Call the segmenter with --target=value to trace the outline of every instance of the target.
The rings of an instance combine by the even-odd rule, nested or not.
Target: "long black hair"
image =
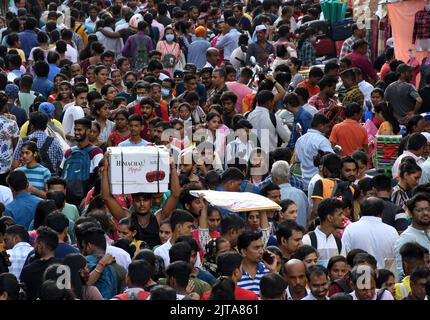
[[[71,285],[76,297],[82,300],[84,291],[86,284],[84,280],[80,275],[80,271],[86,267],[87,263],[85,257],[78,253],[72,253],[74,254],[69,254],[64,257],[63,264],[69,267],[70,269]]]
[[[1,274],[0,275],[0,294],[3,294],[5,291],[8,295],[8,300],[24,300],[24,294],[22,290],[19,282],[15,276],[16,275],[14,275],[10,273],[3,273]]]
[[[393,131],[394,134],[398,134],[400,132],[400,128],[399,123],[395,117],[393,112],[393,108],[386,102],[381,102],[374,106],[375,113],[382,113],[382,115],[386,121],[387,121],[391,124]]]

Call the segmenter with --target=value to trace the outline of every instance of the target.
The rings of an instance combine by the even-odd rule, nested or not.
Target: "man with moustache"
[[[44,272],[52,264],[60,262],[61,261],[55,258],[55,251],[58,244],[58,234],[50,228],[42,226],[37,231],[37,236],[34,247],[35,255],[36,260],[35,260],[23,268],[20,277],[20,281],[25,284],[27,297],[28,300],[36,300],[38,297],[38,292],[41,285]]]
[[[425,193],[418,193],[413,198],[408,201],[406,205],[412,220],[411,225],[402,233],[397,241],[396,241],[394,250],[396,255],[397,269],[400,276],[404,273],[402,262],[402,258],[400,254],[400,250],[405,243],[412,242],[417,243],[430,251],[430,199]]]
[[[284,268],[284,277],[288,285],[286,290],[287,300],[300,300],[306,297],[310,292],[306,287],[307,285],[306,268],[304,262],[300,260],[296,259],[292,259],[285,263]]]
[[[328,270],[324,267],[320,265],[314,265],[309,267],[306,274],[311,292],[304,298],[301,300],[328,300],[327,294],[329,286],[328,275]]]
[[[92,124],[90,119],[86,118],[81,118],[74,121],[74,138],[77,143],[77,146],[70,148],[66,151],[60,167],[63,171],[62,175],[66,180],[69,187],[66,191],[66,196],[67,202],[75,205],[80,206],[83,197],[85,197],[94,185],[94,183],[97,177],[97,172],[96,168],[98,168],[100,162],[103,158],[103,151],[99,148],[92,145],[89,141],[89,136]],[[88,157],[90,161],[89,172],[89,179],[81,182],[82,192],[79,192],[71,186],[77,181],[75,180],[67,180],[67,161],[69,157],[74,157],[76,153],[77,149],[88,153]]]

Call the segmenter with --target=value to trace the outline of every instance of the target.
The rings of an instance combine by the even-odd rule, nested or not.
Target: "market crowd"
[[[7,11],[0,21],[0,300],[103,300],[426,300],[430,294],[430,77],[415,66],[395,58],[393,41],[388,41],[381,55],[370,54],[367,30],[352,21],[347,29],[348,35],[333,54],[321,54],[320,41],[330,39],[320,3],[309,0],[207,0],[67,0],[9,0]],[[112,194],[108,148],[163,146],[170,151],[169,191],[157,193]],[[205,198],[189,191],[245,192],[264,196],[279,206],[279,210],[236,210],[211,205]],[[348,7],[345,18],[354,19],[352,9]]]

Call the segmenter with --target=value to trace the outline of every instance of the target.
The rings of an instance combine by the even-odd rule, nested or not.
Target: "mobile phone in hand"
[[[274,261],[274,258],[273,257],[269,251],[265,251],[262,258],[268,265],[272,265]]]

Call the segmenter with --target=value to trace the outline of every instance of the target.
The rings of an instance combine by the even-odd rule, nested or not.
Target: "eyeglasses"
[[[430,207],[426,207],[424,208],[415,208],[415,211],[419,213],[421,213],[425,211],[428,212],[430,212]]]

